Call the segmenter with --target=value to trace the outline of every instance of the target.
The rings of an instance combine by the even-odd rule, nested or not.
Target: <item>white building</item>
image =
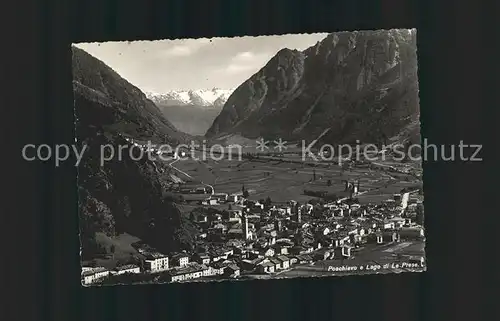
[[[405,224],[407,219],[399,217],[395,217],[391,219],[389,219],[389,222],[393,222],[394,224],[394,228],[402,228]]]
[[[189,263],[189,255],[188,255],[184,253],[181,253],[174,255],[172,258],[175,263],[177,267],[184,267],[188,265]]]
[[[399,229],[398,232],[399,233],[401,238],[404,239],[408,240],[417,239],[424,237],[424,229],[420,227],[412,227],[408,228],[404,227],[404,228]]]
[[[230,194],[228,198],[229,202],[232,202],[237,203],[241,201],[242,199],[242,195],[238,194]]]
[[[228,194],[226,193],[214,193],[212,196],[213,199],[217,199],[220,202],[226,202],[228,198]]]
[[[84,272],[91,271],[95,269],[95,267],[82,267],[82,273]]]
[[[168,270],[169,266],[169,260],[167,256],[160,253],[145,253],[144,256],[146,257],[144,261],[144,269],[149,272],[154,273],[163,271]]]
[[[99,280],[108,276],[109,276],[110,272],[106,269],[102,267],[98,267],[89,270],[88,268],[86,271],[82,271],[82,280],[85,285],[89,284],[94,283]]]
[[[287,215],[291,215],[291,207],[282,207],[281,209],[280,207],[280,212],[283,214]]]
[[[137,274],[141,272],[140,269],[140,267],[136,265],[130,264],[131,265],[126,265],[118,267],[117,267],[113,273],[115,275],[119,275],[128,273],[132,273]]]

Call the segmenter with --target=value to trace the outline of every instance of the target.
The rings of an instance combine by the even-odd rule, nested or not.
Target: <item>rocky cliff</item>
[[[103,232],[109,235],[114,235],[125,232],[135,235],[154,246],[166,251],[190,246],[194,230],[178,211],[174,203],[163,198],[162,175],[170,171],[166,164],[143,157],[137,161],[132,159],[139,151],[129,153],[130,145],[125,137],[151,141],[157,143],[168,143],[173,145],[186,140],[188,136],[177,131],[152,102],[137,88],[129,83],[102,62],[80,49],[73,47],[73,81],[75,101],[76,131],[77,145],[88,146],[78,170],[79,213],[80,217],[82,252],[84,258],[92,257],[95,249],[95,232]],[[101,146],[113,146],[117,152],[119,146],[127,146],[119,160],[117,153],[112,160],[104,162],[103,167],[100,160]]]
[[[331,128],[323,140],[332,143],[354,142],[356,139],[364,142],[379,142],[386,137],[392,137],[411,122],[418,121],[419,113],[416,44],[416,30],[382,30],[378,31],[341,32],[328,35],[325,39],[302,52],[283,48],[259,71],[238,87],[228,99],[221,112],[205,135],[211,139],[226,133],[238,134],[250,138],[267,137],[276,139],[280,137],[287,140],[314,139],[326,129]]]

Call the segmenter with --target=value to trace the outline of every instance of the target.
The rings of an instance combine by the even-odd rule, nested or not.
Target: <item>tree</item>
[[[313,179],[315,182],[316,178],[316,172],[314,168],[313,170]]]
[[[270,197],[268,196],[265,201],[265,205],[268,206],[270,206],[272,203],[272,201]]]
[[[115,249],[115,245],[111,245],[110,248],[110,252],[112,255],[114,260]]]
[[[331,179],[327,180],[327,186],[331,186],[332,185],[332,181],[330,180]]]
[[[232,206],[230,203],[228,206],[228,210],[232,210]]]

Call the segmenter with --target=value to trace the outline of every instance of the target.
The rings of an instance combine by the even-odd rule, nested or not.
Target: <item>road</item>
[[[177,159],[167,165],[171,166],[170,167],[186,176],[187,177],[191,179],[193,179],[193,177],[185,172],[179,169],[172,165],[175,163],[179,161],[179,159]]]

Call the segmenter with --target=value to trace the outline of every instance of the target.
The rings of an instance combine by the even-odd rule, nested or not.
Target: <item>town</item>
[[[320,194],[324,198],[317,198],[302,204],[293,200],[283,203],[273,202],[269,197],[256,201],[248,199],[249,192],[243,184],[239,193],[216,193],[212,187],[196,181],[171,184],[171,192],[194,197],[190,199],[200,205],[189,213],[189,218],[199,229],[195,250],[191,252],[161,253],[141,242],[133,245],[142,256],[136,264],[128,264],[109,270],[98,266],[82,268],[82,281],[83,285],[98,284],[125,284],[138,281],[182,282],[196,280],[289,277],[300,275],[297,271],[305,271],[305,275],[332,275],[341,273],[354,274],[368,266],[363,272],[375,272],[385,266],[390,266],[392,271],[399,270],[416,271],[423,270],[425,265],[423,250],[424,240],[422,190],[405,190],[378,204],[359,204],[356,197],[362,194],[359,181],[344,181],[344,192],[332,199],[325,197],[320,192],[304,191],[304,193]],[[399,248],[409,247],[416,245],[420,250],[415,254],[395,254],[388,259],[373,253],[394,252]]]

